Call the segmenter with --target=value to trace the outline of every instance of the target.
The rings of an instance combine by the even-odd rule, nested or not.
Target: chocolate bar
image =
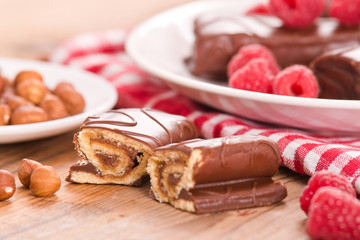
[[[227,65],[231,58],[242,46],[253,43],[261,44],[269,48],[274,54],[278,62],[281,67],[286,67],[293,64],[300,64],[309,65],[316,57],[325,52],[342,47],[350,46],[360,42],[360,28],[343,28],[336,19],[328,18],[319,18],[313,26],[303,29],[288,29],[284,27],[281,20],[273,16],[263,16],[257,15],[245,16],[240,14],[226,13],[216,13],[212,12],[201,15],[195,20],[194,25],[195,40],[193,52],[191,57],[186,59],[189,69],[194,75],[216,79],[226,79]]]
[[[317,78],[320,87],[319,98],[335,99],[360,100],[360,44],[349,48],[344,48],[325,53],[314,60],[310,66]]]
[[[74,136],[75,147],[82,159],[71,167],[68,176],[66,180],[70,182],[82,183],[105,184],[139,185],[149,178],[146,171],[147,161],[155,148],[168,144],[190,139],[197,137],[197,131],[194,123],[184,117],[155,110],[147,109],[130,108],[126,109],[112,110],[96,116],[88,117],[83,124],[80,129]]]
[[[287,197],[287,190],[281,182],[275,182],[271,179],[278,171],[280,160],[280,153],[278,145],[267,138],[259,136],[242,135],[204,140],[199,138],[165,146],[156,149],[153,155],[149,160],[147,170],[150,176],[152,193],[159,202],[168,202],[176,208],[195,213],[205,213],[244,208],[263,206],[278,202]]]

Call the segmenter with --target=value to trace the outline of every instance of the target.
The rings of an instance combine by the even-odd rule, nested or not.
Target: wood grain
[[[98,239],[99,237],[113,239],[163,239],[167,238],[175,239],[308,239],[304,232],[305,214],[300,210],[298,198],[307,178],[282,167],[275,178],[284,182],[288,190],[288,197],[281,203],[266,207],[245,209],[212,214],[196,215],[175,209],[169,205],[158,203],[149,196],[149,184],[139,187],[132,187],[113,185],[70,184],[64,180],[68,173],[69,166],[80,158],[73,148],[72,139],[74,131],[54,137],[41,140],[15,144],[0,145],[0,168],[9,170],[17,176],[17,168],[22,158],[26,157],[54,167],[62,178],[62,187],[55,195],[43,198],[33,196],[29,190],[21,186],[20,181],[16,179],[17,190],[14,196],[6,201],[0,202],[0,239],[42,239],[46,238],[55,239]]]
[[[17,177],[17,169],[21,160],[26,157],[54,167],[62,179],[62,187],[55,195],[43,198],[33,196],[29,190],[22,186],[16,177],[17,191],[11,199],[0,202],[0,239],[275,239],[308,239],[305,230],[306,215],[299,208],[299,196],[308,178],[282,168],[276,178],[284,182],[288,190],[288,197],[281,203],[266,207],[254,208],[211,214],[197,215],[177,210],[167,204],[159,203],[149,197],[149,184],[139,187],[131,187],[112,185],[69,184],[65,180],[70,166],[79,159],[72,142],[75,130],[58,136],[35,141],[0,145],[0,169],[7,169]],[[63,40],[78,33],[120,27],[130,27],[160,11],[190,1],[184,0],[156,0],[152,1],[140,0],[76,0],[49,1],[43,0],[1,0],[0,5],[0,29],[2,33],[0,40],[0,54],[7,57],[44,58]]]

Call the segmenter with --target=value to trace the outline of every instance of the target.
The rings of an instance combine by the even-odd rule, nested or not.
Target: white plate
[[[59,81],[66,81],[72,83],[77,90],[83,95],[86,103],[86,107],[82,113],[61,119],[37,123],[18,125],[14,125],[0,126],[0,143],[11,143],[42,138],[52,136],[72,130],[80,126],[87,116],[97,114],[110,109],[114,106],[117,100],[117,92],[106,80],[94,74],[76,68],[63,66],[57,64],[37,61],[17,59],[0,58],[0,68],[3,75],[12,79],[20,70],[33,70],[37,71],[43,75],[45,84],[52,90]]]
[[[202,12],[214,10],[221,11],[226,8],[239,11],[243,11],[253,5],[260,2],[259,0],[248,1],[230,0],[214,0],[210,1],[199,1],[171,9],[149,19],[135,28],[130,35],[126,44],[127,51],[132,58],[141,68],[165,81],[170,87],[195,100],[224,111],[251,119],[272,123],[295,127],[308,129],[360,133],[360,101],[354,100],[339,100],[313,99],[283,96],[233,89],[206,79],[197,78],[188,72],[183,60],[191,54],[194,39],[193,32],[193,19]]]

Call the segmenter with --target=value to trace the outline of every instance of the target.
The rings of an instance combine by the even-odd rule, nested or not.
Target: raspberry
[[[259,4],[255,6],[247,11],[246,10],[246,15],[258,14],[263,15],[272,15],[271,11],[270,10],[268,5],[264,4]]]
[[[228,64],[228,77],[230,78],[234,72],[246,65],[250,60],[257,58],[263,58],[267,60],[269,64],[269,67],[272,73],[275,75],[280,71],[280,69],[272,52],[267,48],[266,47],[259,44],[248,44],[250,45],[246,45],[239,49],[239,50],[232,58]]]
[[[231,77],[229,81],[229,85],[230,87],[239,89],[259,92],[268,93],[272,92],[271,86],[271,82],[274,77],[270,70],[268,61],[262,58],[258,58],[250,61],[243,67],[237,70]]]
[[[306,229],[311,238],[316,239],[326,239],[347,240],[360,239],[360,201],[352,196],[342,191],[332,187],[323,187],[317,191],[312,200],[306,225]]]
[[[285,27],[292,28],[304,28],[310,26],[314,21],[317,17],[321,16],[324,11],[325,7],[325,0],[270,0],[269,7],[272,13],[280,18],[283,22]]]
[[[304,66],[300,65],[293,65],[281,71],[276,77],[273,83],[273,93],[281,95],[293,96],[302,97],[316,98],[318,95],[318,84],[316,78],[310,69]]]
[[[330,2],[329,9],[329,16],[333,17],[338,19],[342,25],[350,27],[357,26],[359,25],[360,21],[360,0],[333,0]]]
[[[346,178],[341,175],[333,173],[329,171],[320,171],[312,176],[309,180],[308,184],[304,189],[300,198],[300,205],[302,210],[306,213],[308,213],[308,212],[310,205],[311,200],[316,192],[318,191],[318,189],[326,186],[330,186],[343,191],[355,197],[356,195],[355,191],[351,184],[350,184]]]

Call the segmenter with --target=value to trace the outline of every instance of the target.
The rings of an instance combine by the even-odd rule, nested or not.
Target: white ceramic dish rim
[[[16,64],[16,68],[20,71],[21,70],[33,69],[40,70],[45,73],[53,71],[60,71],[66,73],[66,75],[74,75],[74,79],[68,77],[65,79],[51,79],[47,81],[57,81],[64,80],[76,84],[76,77],[81,76],[87,84],[82,86],[80,90],[77,86],[76,89],[82,92],[83,96],[89,98],[88,94],[88,90],[89,85],[101,87],[103,93],[99,92],[99,95],[91,96],[100,99],[107,99],[102,102],[97,102],[90,105],[87,100],[84,112],[71,116],[60,119],[36,123],[17,125],[12,125],[0,126],[0,144],[5,143],[11,143],[32,140],[52,136],[72,130],[80,126],[82,123],[88,116],[97,114],[110,109],[114,106],[117,100],[117,93],[113,86],[100,76],[94,74],[75,67],[67,66],[49,62],[44,62],[33,60],[9,58],[0,58],[0,66],[5,66],[3,70],[6,72],[6,65],[10,65],[12,66]]]
[[[134,61],[146,71],[169,82],[195,89],[219,95],[254,100],[261,102],[289,105],[293,105],[311,108],[318,107],[325,108],[360,109],[360,101],[356,100],[342,100],[330,99],[308,98],[285,96],[261,93],[235,89],[206,82],[179,75],[168,70],[158,66],[154,63],[142,57],[141,52],[138,51],[134,43],[133,38],[135,38],[146,33],[152,26],[159,26],[164,25],[164,19],[171,19],[171,17],[177,16],[183,12],[189,12],[189,14],[195,14],[200,12],[198,9],[208,10],[223,6],[225,1],[227,2],[228,6],[240,4],[239,1],[228,0],[222,1],[212,0],[214,1],[201,1],[187,4],[168,10],[153,17],[139,25],[133,30],[127,41],[126,46],[127,51]]]

